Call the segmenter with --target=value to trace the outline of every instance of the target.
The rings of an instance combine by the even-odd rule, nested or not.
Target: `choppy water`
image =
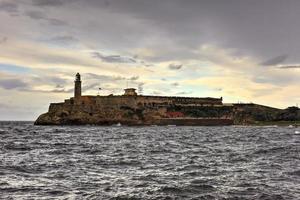
[[[1,122],[0,127],[0,199],[210,199],[258,199],[263,200],[300,199],[300,128],[266,127],[98,127],[94,126],[52,127],[33,126],[32,123],[15,123]]]

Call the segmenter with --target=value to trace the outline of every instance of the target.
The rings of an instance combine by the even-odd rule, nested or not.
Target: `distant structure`
[[[69,99],[66,99],[64,103],[53,103],[50,107],[62,106],[63,107],[67,105],[82,105],[88,106],[88,108],[94,111],[100,107],[109,108],[119,109],[122,107],[130,107],[134,109],[143,108],[152,109],[165,108],[171,106],[194,106],[198,107],[209,106],[223,106],[222,98],[216,98],[206,97],[202,98],[196,97],[187,97],[165,96],[154,96],[142,95],[138,95],[135,88],[128,88],[124,89],[124,94],[120,95],[114,95],[102,96],[96,95],[97,96],[84,95],[82,96],[81,82],[82,83],[80,74],[78,72],[75,77],[74,92],[74,96]]]
[[[134,88],[127,88],[123,90],[125,91],[124,95],[127,96],[137,96],[136,89]]]
[[[74,97],[76,100],[80,99],[81,95],[81,77],[79,73],[77,73],[75,78],[74,93]]]

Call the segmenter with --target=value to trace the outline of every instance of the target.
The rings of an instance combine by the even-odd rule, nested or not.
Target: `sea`
[[[195,126],[148,126],[138,127],[116,126],[34,126],[32,122],[0,122],[0,199],[10,200],[19,199],[32,199],[36,200],[51,199],[72,200],[89,199],[93,200],[104,199],[120,200],[155,199],[170,200],[174,199],[203,200],[212,200],[216,199],[229,200],[269,200],[300,199],[300,128],[290,127],[262,126],[258,127],[250,126],[199,127]]]

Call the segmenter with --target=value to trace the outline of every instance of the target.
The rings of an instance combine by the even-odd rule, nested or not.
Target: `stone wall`
[[[65,103],[51,103],[49,107],[49,112],[54,113],[52,112],[57,112],[63,110],[66,105]]]
[[[173,97],[142,96],[114,96],[82,96],[79,98],[73,98],[67,99],[62,103],[51,103],[49,107],[49,111],[38,118],[36,124],[112,124],[116,122],[121,122],[125,124],[155,124],[157,120],[165,118],[172,120],[167,114],[169,108],[176,107],[184,107],[186,109],[191,109],[188,107],[198,108],[203,107],[206,102],[210,107],[214,107],[217,109],[222,103],[222,99],[206,98],[195,98]],[[194,123],[201,123],[194,120],[186,122],[193,124]],[[183,112],[181,117],[189,117],[189,115],[185,116]],[[202,123],[207,123],[202,120]]]
[[[165,107],[171,105],[179,105],[183,106],[187,105],[192,106],[190,105],[197,106],[217,106],[222,105],[222,98],[201,98],[179,97],[171,97],[149,96],[116,96],[110,95],[112,96],[82,96],[79,101],[75,101],[75,104],[95,106],[95,108],[101,108],[112,107],[119,108],[123,106],[127,106],[133,108],[140,108],[144,107],[148,108],[155,107]],[[71,100],[67,101],[66,99],[66,103],[71,104],[72,102]]]

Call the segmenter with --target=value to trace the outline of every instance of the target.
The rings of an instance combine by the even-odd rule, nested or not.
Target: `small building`
[[[137,96],[136,89],[134,88],[127,88],[123,90],[125,91],[124,96]]]

